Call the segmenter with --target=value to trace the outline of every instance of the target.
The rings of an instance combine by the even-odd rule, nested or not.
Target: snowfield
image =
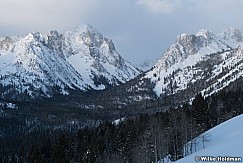
[[[215,127],[204,133],[198,137],[197,151],[194,153],[179,160],[175,162],[177,163],[181,163],[202,162],[207,162],[202,160],[203,158],[200,156],[210,156],[210,157],[206,159],[211,159],[215,158],[216,160],[217,161],[212,160],[211,162],[220,162],[216,159],[221,159],[218,157],[222,157],[221,162],[226,156],[226,159],[232,157],[240,157],[238,162],[242,162],[243,152],[243,131],[241,127],[243,123],[243,115],[239,115],[239,116],[233,118]],[[204,134],[206,140],[204,144],[204,150],[203,148],[203,144],[200,140]],[[225,161],[223,162],[227,162],[229,161]]]

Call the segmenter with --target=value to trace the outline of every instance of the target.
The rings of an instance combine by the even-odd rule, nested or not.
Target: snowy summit
[[[194,83],[200,83],[201,91],[206,94],[211,94],[216,91],[221,89],[237,79],[243,74],[239,69],[243,68],[241,63],[242,59],[242,50],[243,38],[243,34],[242,30],[231,28],[225,30],[221,33],[217,34],[205,29],[201,30],[195,34],[183,34],[178,36],[175,43],[171,45],[161,58],[150,71],[148,71],[144,77],[150,79],[151,83],[155,84],[154,91],[158,96],[165,94],[174,94],[179,91],[188,89],[188,87]],[[234,74],[233,79],[229,81],[228,76]]]

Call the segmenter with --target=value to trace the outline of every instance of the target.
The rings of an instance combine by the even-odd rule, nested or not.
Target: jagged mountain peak
[[[65,34],[65,38],[67,41],[68,42],[72,42],[78,44],[84,44],[90,49],[104,48],[101,46],[108,46],[110,51],[110,52],[115,51],[116,51],[115,46],[112,40],[103,36],[99,31],[92,26],[88,24],[84,24],[86,25],[81,25],[75,28],[71,31],[67,31]]]
[[[76,67],[80,67],[73,58],[86,56],[92,59],[84,64],[90,64],[90,66],[96,69],[91,71],[96,71],[96,70],[100,71],[99,76],[107,76],[106,73],[108,73],[107,69],[114,72],[113,76],[119,79],[118,81],[126,82],[125,78],[133,78],[135,74],[138,74],[139,70],[134,67],[131,70],[131,64],[122,58],[120,54],[116,51],[115,46],[112,40],[103,36],[98,30],[93,27],[89,25],[86,25],[75,28],[74,32],[70,31],[65,33],[65,45],[73,44],[72,49],[69,49],[67,59]],[[127,72],[124,79],[124,75],[120,75],[123,73],[116,70],[121,69],[123,72]],[[78,53],[78,52],[82,45],[83,53]],[[115,81],[113,77],[108,80]],[[77,68],[79,72],[80,71],[84,71]]]
[[[179,91],[187,89],[187,88],[197,82],[199,83],[203,81],[204,83],[197,87],[197,91],[202,91],[206,93],[204,94],[209,94],[213,92],[213,90],[219,90],[227,85],[229,78],[227,73],[225,78],[225,72],[222,70],[226,70],[235,75],[234,80],[239,78],[241,75],[241,73],[235,73],[239,72],[237,65],[241,65],[242,55],[243,51],[242,50],[243,39],[242,34],[242,30],[235,29],[233,28],[229,28],[220,33],[215,35],[214,33],[210,31],[205,29],[201,30],[195,34],[183,34],[178,36],[175,43],[170,46],[167,51],[163,54],[161,58],[152,69],[145,74],[145,78],[148,78],[155,85],[154,90],[159,97],[162,94],[173,94]],[[206,85],[211,85],[209,84],[215,83],[210,88],[206,88]],[[223,79],[217,80],[216,79],[220,78],[224,75]],[[216,67],[223,67],[221,69]],[[221,84],[223,80],[224,84]]]
[[[192,42],[195,42],[193,41],[197,38],[196,37],[195,35],[187,34],[184,33],[184,34],[177,36],[176,43],[181,44]]]
[[[44,34],[48,37],[52,37],[56,38],[64,35],[60,33],[56,30],[52,30],[50,31],[46,34]]]
[[[178,35],[175,43],[171,45],[163,55],[159,61],[158,60],[157,64],[161,64],[166,66],[161,66],[165,69],[167,69],[173,65],[177,63],[185,60],[188,56],[193,55],[199,53],[203,53],[198,51],[203,50],[210,51],[214,52],[218,50],[226,49],[228,47],[222,42],[222,38],[227,39],[228,43],[229,42],[236,39],[234,38],[238,38],[236,43],[238,44],[243,41],[241,39],[242,33],[241,35],[241,30],[237,30],[232,28],[228,28],[230,29],[227,29],[221,33],[216,35],[211,31],[207,29],[203,29],[199,30],[196,34],[184,34]],[[231,46],[235,47],[237,46],[233,45]],[[212,49],[207,49],[210,48]]]
[[[99,90],[104,89],[110,86],[114,86],[127,81],[137,76],[140,72],[138,69],[122,58],[122,56],[116,51],[113,43],[110,39],[106,38],[96,29],[89,25],[84,25],[86,26],[76,28],[63,34],[54,30],[44,34],[37,32],[33,32],[23,37],[16,40],[12,40],[11,37],[2,37],[0,40],[0,83],[3,87],[12,85],[11,91],[15,91],[19,93],[27,92],[32,96],[39,96],[35,94],[42,92],[49,97],[54,90],[52,89],[56,89],[61,93],[66,94],[68,89],[84,90],[85,91],[92,89]],[[2,98],[10,91],[6,91],[1,94]]]
[[[199,53],[199,51],[203,49],[207,51],[208,51],[207,47],[211,44],[213,44],[213,47],[217,49],[221,49],[223,48],[221,44],[217,40],[215,35],[210,31],[206,29],[203,29],[196,33],[198,34],[184,34],[177,36],[176,42],[170,46],[167,50],[163,55],[160,60],[156,63],[155,67],[157,67],[157,71],[166,70],[170,68],[172,66],[185,60],[190,56]]]
[[[220,33],[218,34],[220,35],[224,35],[224,37],[228,37],[229,39],[231,37],[232,39],[232,36],[242,35],[243,31],[243,30],[233,27],[229,27],[231,28],[227,28]]]
[[[74,28],[73,32],[81,34],[81,33],[85,33],[88,32],[94,34],[100,34],[100,32],[95,28],[93,26],[89,24],[84,24],[80,25]]]
[[[237,45],[238,43],[243,42],[243,30],[238,29],[233,27],[229,28],[226,29],[222,32],[217,35],[217,36],[220,40],[221,41],[224,43],[226,43],[231,47],[233,47]]]
[[[212,37],[215,37],[215,34],[211,31],[207,29],[200,29],[196,34],[197,37],[200,37],[201,36],[205,38],[206,39],[212,39]]]
[[[43,35],[39,32],[35,32],[37,31],[33,32],[32,32],[26,35],[24,38],[27,40],[29,39],[30,40],[42,41],[43,40],[39,40],[43,38]]]
[[[102,44],[104,40],[104,38],[102,34],[96,29],[92,26],[88,24],[83,24],[85,25],[81,25],[77,27],[72,31],[69,32],[73,32],[76,37],[78,36],[80,40],[81,40],[87,45],[90,47],[100,47]]]
[[[215,35],[213,32],[207,29],[201,29],[195,34],[189,34],[185,33],[177,36],[176,43],[183,44],[187,43],[194,42],[197,40],[195,39],[205,38],[203,39],[209,40],[214,39]]]

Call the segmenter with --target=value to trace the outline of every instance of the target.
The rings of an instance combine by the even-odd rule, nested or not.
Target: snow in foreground
[[[243,123],[243,115],[240,115],[227,121],[215,127],[204,133],[204,135],[208,135],[207,136],[208,141],[205,144],[205,149],[201,148],[196,152],[184,158],[177,161],[175,162],[178,163],[182,163],[201,162],[205,162],[207,161],[202,161],[200,157],[199,158],[196,156],[210,156],[211,159],[215,158],[217,160],[212,160],[207,162],[218,162],[217,158],[218,156],[225,157],[242,157],[240,158],[242,159],[237,162],[242,162],[243,152],[243,131],[242,127]],[[224,161],[220,160],[222,161],[220,162],[226,162]]]

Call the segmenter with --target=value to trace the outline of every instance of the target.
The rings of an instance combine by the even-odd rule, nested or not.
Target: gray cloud
[[[114,42],[119,53],[123,55],[128,60],[134,63],[140,63],[147,59],[155,60],[160,58],[163,53],[175,40],[177,35],[184,33],[194,33],[203,28],[207,28],[215,32],[219,32],[228,27],[232,27],[243,28],[243,23],[241,20],[243,1],[235,0],[183,0],[61,0],[8,0],[0,2],[0,35],[24,35],[32,31],[48,32],[50,30],[56,29],[61,32],[72,29],[80,24],[87,23],[92,25],[105,35],[111,38]]]
[[[175,5],[176,5],[174,1],[172,0],[138,0],[137,3],[139,5],[146,8],[146,9],[152,13],[169,13],[173,12],[174,8],[175,10]]]

